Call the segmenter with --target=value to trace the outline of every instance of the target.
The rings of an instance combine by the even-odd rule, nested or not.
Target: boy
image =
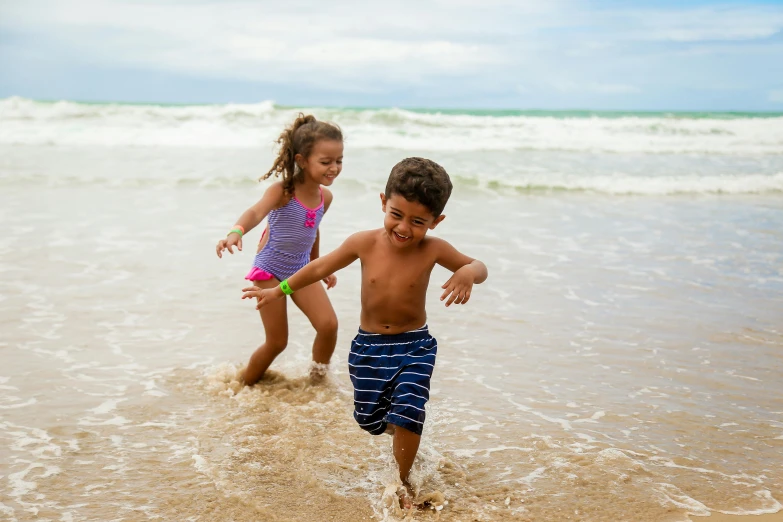
[[[313,261],[276,287],[268,289],[245,288],[243,298],[258,298],[258,308],[316,282],[359,259],[362,265],[361,326],[349,353],[349,371],[354,388],[355,419],[363,429],[374,435],[389,433],[393,435],[393,451],[405,490],[400,495],[401,507],[412,508],[413,495],[408,476],[419,446],[425,415],[424,407],[429,397],[429,387],[437,350],[437,341],[427,333],[425,306],[426,292],[432,270],[437,263],[454,273],[444,285],[441,299],[447,305],[468,303],[473,283],[480,283],[487,279],[487,268],[483,263],[459,252],[446,241],[426,236],[427,231],[435,228],[445,217],[442,212],[453,188],[448,175],[440,165],[422,158],[408,158],[395,165],[390,174],[385,191],[380,197],[385,215],[383,228],[355,233],[334,251]]]

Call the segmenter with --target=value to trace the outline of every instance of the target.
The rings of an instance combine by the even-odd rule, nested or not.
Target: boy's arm
[[[485,281],[489,275],[486,265],[479,260],[470,257],[460,252],[449,243],[443,240],[436,239],[436,263],[453,272],[452,277],[441,287],[445,289],[441,297],[441,301],[447,298],[446,307],[453,303],[464,304],[469,300],[473,284],[479,284]]]
[[[328,254],[319,258],[308,264],[288,279],[288,283],[292,290],[301,289],[353,263],[360,255],[361,247],[364,242],[365,233],[357,233],[350,236],[337,248]]]
[[[334,251],[311,262],[287,279],[289,287],[294,291],[306,287],[347,266],[359,258],[362,246],[366,241],[368,237],[365,233],[358,233],[349,237]],[[263,290],[257,287],[244,288],[242,299],[255,297],[259,298],[258,309],[269,301],[285,296],[285,294],[279,286]]]

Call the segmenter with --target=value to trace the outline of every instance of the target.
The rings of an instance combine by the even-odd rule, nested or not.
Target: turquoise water
[[[449,108],[357,106],[316,106],[333,111],[359,112],[398,109],[421,114],[465,115],[474,116],[496,117],[523,116],[557,118],[622,118],[627,117],[650,118],[714,119],[761,118],[776,118],[783,117],[783,112],[772,112],[723,111],[717,112],[666,111],[622,111],[579,109],[557,110],[529,109],[479,109]],[[124,106],[185,107],[191,106],[206,107],[219,107],[227,104],[213,104],[209,103],[193,104],[134,102],[86,100],[82,101],[66,100],[73,103],[91,106],[112,105]],[[301,109],[299,106],[273,104],[274,109],[283,110]],[[37,103],[48,104],[58,103],[63,100],[31,100]]]
[[[555,110],[520,109],[451,109],[429,108],[402,108],[412,112],[426,114],[465,115],[495,117],[523,116],[557,118],[622,118],[627,117],[650,118],[716,119],[757,118],[772,118],[783,117],[783,112],[694,112],[672,111],[599,111],[587,109]],[[386,109],[381,107],[367,107],[361,108],[345,107],[340,110],[353,110],[357,111],[370,110],[381,110]]]

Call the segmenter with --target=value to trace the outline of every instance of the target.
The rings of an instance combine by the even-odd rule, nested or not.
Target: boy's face
[[[434,217],[431,211],[421,203],[409,201],[400,195],[393,194],[387,199],[383,193],[381,194],[382,208],[385,214],[384,225],[387,235],[392,245],[401,248],[417,245],[426,235],[427,231],[433,229],[444,219],[445,215]]]

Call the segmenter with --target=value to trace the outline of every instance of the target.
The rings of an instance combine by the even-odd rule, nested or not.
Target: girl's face
[[[310,155],[306,158],[299,154],[295,158],[305,177],[321,185],[330,186],[342,170],[343,152],[343,141],[322,139],[317,141],[313,146]]]

